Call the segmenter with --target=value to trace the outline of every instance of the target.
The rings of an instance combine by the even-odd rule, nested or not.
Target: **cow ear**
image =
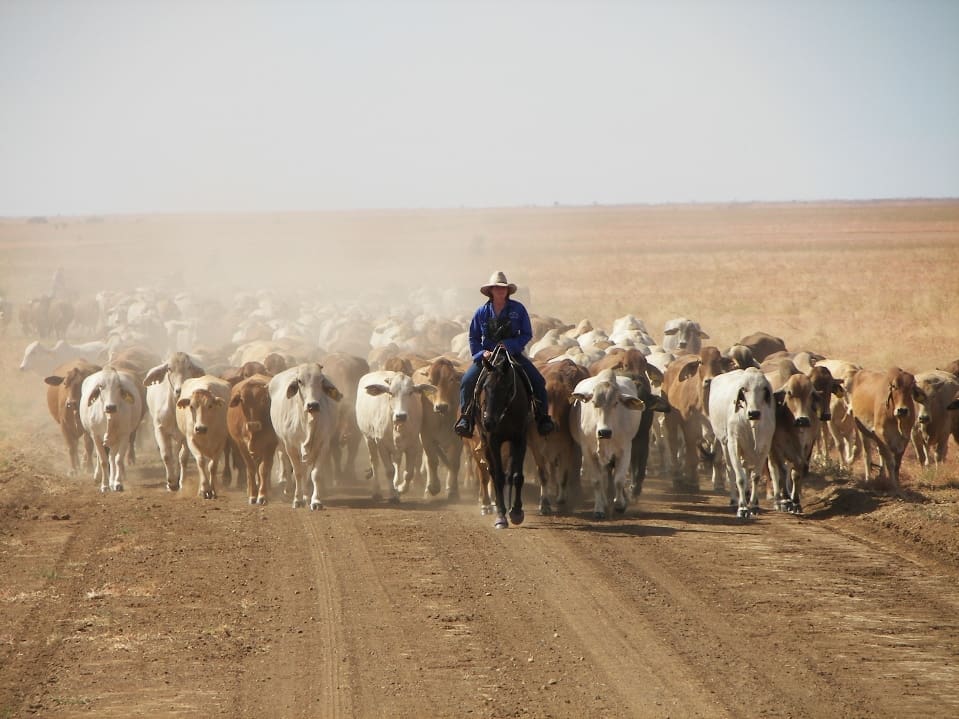
[[[49,376],[43,379],[45,383],[51,386],[58,386],[62,384],[64,380],[64,378],[60,376]]]
[[[100,396],[100,389],[98,385],[92,391],[88,400],[88,406],[92,405]]]
[[[926,394],[919,386],[913,386],[913,397],[915,402],[925,403],[928,399]]]
[[[841,380],[833,380],[831,390],[832,394],[838,397],[844,397],[846,393],[843,384]]]
[[[740,388],[737,394],[735,402],[735,408],[738,409],[742,408],[746,404],[744,388]]]
[[[626,395],[622,397],[622,402],[628,409],[636,411],[641,411],[645,410],[646,406],[645,402],[639,398]]]
[[[645,370],[644,370],[648,380],[655,385],[661,385],[663,381],[663,375],[659,368],[647,363]]]
[[[239,394],[235,394],[237,395],[232,396],[229,403],[229,407],[234,407],[242,404],[242,396]]]
[[[699,337],[702,339],[710,339],[710,336],[704,331],[700,329],[698,332]]]
[[[678,326],[674,327],[672,327],[665,329],[664,330],[664,335],[667,336],[671,336],[677,334],[679,330]]]
[[[389,388],[382,384],[370,384],[365,387],[365,391],[372,396],[378,396],[385,393],[388,394],[389,392]]]
[[[582,393],[572,393],[569,398],[570,404],[575,404],[576,402],[589,403],[592,399],[592,394]]]
[[[957,395],[946,407],[947,410],[959,410],[959,395]]]
[[[214,405],[220,407],[218,406],[223,406],[226,402],[223,398],[219,397],[214,397],[213,400]]]
[[[161,382],[165,377],[169,369],[169,365],[166,362],[153,368],[148,371],[144,378],[143,383],[144,386],[149,386]]]
[[[299,387],[298,381],[295,380],[288,385],[286,392],[286,397],[289,399],[293,397],[298,393]]]
[[[698,371],[701,364],[701,359],[689,362],[688,364],[684,365],[679,374],[678,380],[682,381],[686,380],[695,375]]]
[[[738,368],[738,365],[735,359],[731,357],[721,357],[721,365],[724,372],[728,372]]]
[[[775,403],[779,406],[783,406],[784,404],[786,393],[785,389],[781,389],[774,392],[773,395],[775,399]]]
[[[429,396],[433,396],[438,389],[432,384],[425,383],[423,384],[418,384],[414,386],[414,391]]]
[[[323,384],[323,390],[326,395],[335,401],[339,402],[343,396],[341,392],[329,381],[325,381]]]
[[[191,398],[181,398],[176,402],[176,406],[181,409],[184,409],[190,406],[191,402]]]

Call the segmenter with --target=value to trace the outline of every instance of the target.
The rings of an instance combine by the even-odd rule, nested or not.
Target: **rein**
[[[515,362],[503,345],[497,345],[493,351],[493,355],[488,362],[489,366],[488,371],[501,371],[505,374],[505,368],[495,366],[495,363],[502,354],[506,356],[505,362],[508,366],[512,374],[512,381],[511,394],[508,401],[504,403],[504,407],[496,418],[495,425],[499,426],[512,406],[517,394],[517,383]]]

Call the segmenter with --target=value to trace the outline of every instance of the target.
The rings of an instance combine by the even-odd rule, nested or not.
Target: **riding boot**
[[[473,434],[473,430],[472,413],[467,411],[460,414],[460,416],[454,426],[454,431],[458,436],[465,437],[471,437]]]
[[[550,416],[547,412],[544,412],[538,402],[534,402],[534,418],[537,428],[538,433],[542,436],[546,436],[555,430],[555,424]]]

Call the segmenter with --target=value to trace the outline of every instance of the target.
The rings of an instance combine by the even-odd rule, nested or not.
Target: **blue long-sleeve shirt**
[[[497,344],[502,343],[511,355],[520,355],[532,338],[531,322],[526,308],[518,301],[508,299],[503,311],[496,317],[493,312],[492,301],[487,302],[476,310],[469,327],[469,337],[470,351],[474,361],[480,360],[484,351],[494,349]],[[495,317],[501,324],[505,319],[509,320],[509,328],[500,339],[490,336],[490,320]]]

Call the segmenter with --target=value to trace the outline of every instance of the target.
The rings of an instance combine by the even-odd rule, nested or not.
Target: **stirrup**
[[[464,414],[459,417],[453,428],[455,433],[459,436],[464,437],[471,437],[473,434],[473,427],[469,416]]]

